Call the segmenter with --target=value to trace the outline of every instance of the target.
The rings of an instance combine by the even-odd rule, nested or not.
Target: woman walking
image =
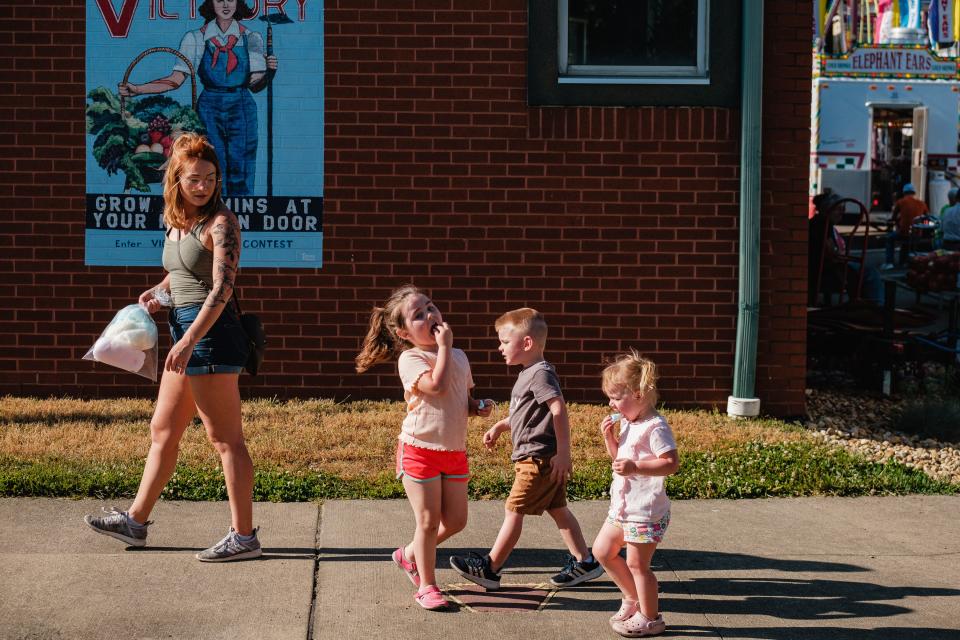
[[[200,561],[217,562],[259,557],[262,549],[252,522],[253,465],[243,438],[238,377],[245,364],[250,348],[235,304],[230,304],[239,262],[241,242],[237,217],[221,203],[221,172],[214,147],[202,136],[190,133],[175,140],[164,182],[164,219],[167,229],[163,253],[163,267],[168,273],[158,286],[141,294],[139,301],[151,314],[162,308],[156,292],[168,293],[173,305],[168,317],[174,343],[166,359],[151,425],[151,444],[137,496],[127,511],[111,510],[101,517],[85,516],[85,521],[93,530],[138,547],[145,547],[150,513],[174,471],[181,438],[195,415],[199,414],[211,443],[220,455],[230,503],[232,523],[228,534],[212,547],[196,555]]]

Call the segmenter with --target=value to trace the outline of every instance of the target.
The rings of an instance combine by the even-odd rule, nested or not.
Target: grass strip
[[[675,499],[788,497],[793,496],[844,496],[930,494],[960,494],[960,486],[932,479],[925,474],[894,461],[873,463],[841,451],[806,442],[768,443],[759,441],[719,452],[690,452],[682,455],[680,472],[668,479],[668,494]],[[20,460],[0,456],[0,496],[11,497],[39,496],[60,497],[130,498],[136,493],[143,464],[132,462],[103,464],[56,460]],[[370,499],[403,498],[403,486],[387,472],[363,477],[343,477],[323,471],[260,468],[255,473],[254,499],[258,501],[295,502],[325,499]],[[180,465],[162,495],[167,500],[226,500],[222,470],[218,468]],[[610,464],[593,461],[578,465],[567,489],[571,500],[602,499],[608,498]],[[513,479],[512,469],[506,465],[502,469],[478,468],[470,482],[471,499],[503,499],[508,495]]]

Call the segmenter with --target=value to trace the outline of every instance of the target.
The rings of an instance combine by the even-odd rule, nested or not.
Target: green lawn
[[[897,462],[873,463],[818,444],[800,427],[775,420],[732,420],[719,413],[699,411],[663,411],[675,432],[681,456],[680,472],[668,479],[668,492],[674,499],[830,495],[844,496],[919,493],[960,493],[960,486],[934,480]],[[256,466],[255,500],[298,501],[333,498],[383,498],[404,496],[401,484],[393,478],[393,453],[404,408],[401,402],[358,402],[249,400],[243,406],[245,435]],[[148,447],[152,402],[134,399],[105,400],[43,399],[0,397],[0,496],[133,497]],[[574,473],[569,486],[570,499],[605,499],[610,480],[609,463],[597,427],[609,408],[597,405],[571,404],[570,411],[573,439]],[[166,499],[218,500],[226,497],[217,457],[197,421],[183,438],[179,468],[164,493]],[[508,439],[502,437],[499,449],[491,453],[481,447],[482,432],[498,417],[471,418],[468,448],[471,460],[471,498],[503,499],[513,482]]]

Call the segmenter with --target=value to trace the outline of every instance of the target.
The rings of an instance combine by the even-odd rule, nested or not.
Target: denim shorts
[[[243,369],[248,357],[250,346],[246,335],[239,321],[235,308],[228,304],[213,325],[195,346],[185,371],[185,375],[201,375],[219,373],[240,373]],[[191,305],[171,309],[169,316],[171,335],[175,343],[181,339],[200,312],[202,305]]]

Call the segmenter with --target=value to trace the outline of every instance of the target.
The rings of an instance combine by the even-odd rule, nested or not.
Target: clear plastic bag
[[[153,381],[157,381],[158,349],[158,331],[156,323],[143,307],[137,304],[125,306],[118,312],[83,358],[99,362],[128,371],[147,378]]]
[[[158,287],[152,290],[153,298],[154,299],[159,302],[161,306],[166,307],[173,307],[173,302],[172,297],[169,291]]]

